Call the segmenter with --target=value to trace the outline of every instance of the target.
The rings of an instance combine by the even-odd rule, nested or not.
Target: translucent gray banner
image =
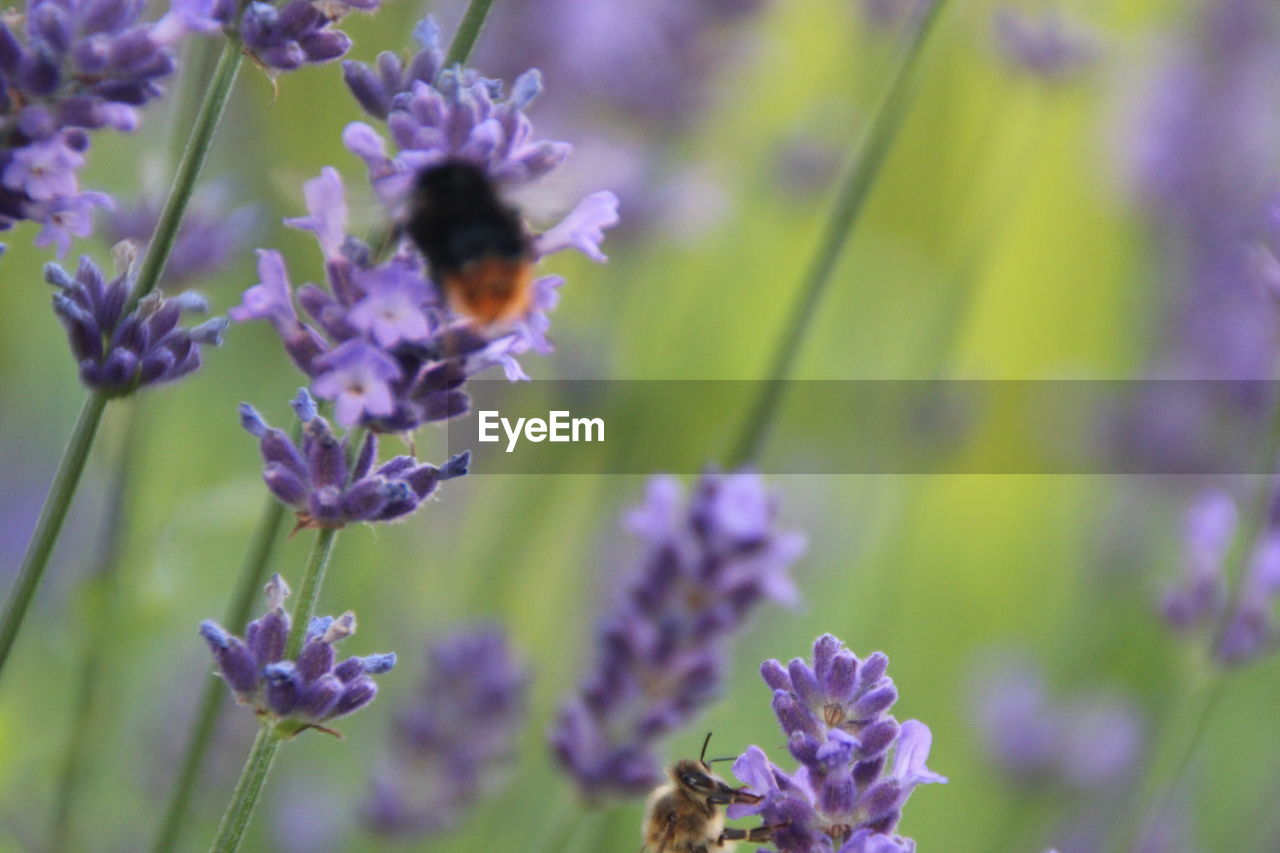
[[[1196,380],[1093,381],[916,380],[801,381],[540,381],[524,383],[470,381],[471,413],[447,425],[449,452],[471,450],[476,474],[645,474],[657,471],[692,473],[726,463],[758,398],[767,394],[772,421],[755,466],[768,474],[1065,474],[1182,475],[1264,474],[1272,469],[1275,383],[1254,381]]]

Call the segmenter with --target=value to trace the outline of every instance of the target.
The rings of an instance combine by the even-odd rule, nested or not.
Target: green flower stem
[[[226,692],[225,682],[213,675],[207,677],[181,768],[170,793],[163,821],[152,848],[157,853],[174,849],[184,822],[204,758],[210,745]],[[224,624],[237,631],[249,622],[254,602],[260,594],[276,545],[281,537],[286,508],[273,495],[269,495],[243,563],[232,599],[227,609]]]
[[[13,589],[0,616],[0,673],[2,673],[20,627],[43,575],[87,462],[108,398],[100,393],[91,393],[83,406],[65,450],[31,538]]]
[[[100,558],[85,587],[86,620],[88,624],[83,637],[83,657],[70,732],[54,802],[49,848],[53,852],[72,849],[75,808],[89,770],[86,765],[92,753],[90,746],[98,732],[111,729],[102,722],[102,690],[116,628],[126,524],[124,518],[132,498],[143,425],[142,400],[135,400],[126,406],[122,432],[111,480],[111,499],[104,519]]]
[[[241,41],[238,35],[229,34],[209,82],[169,192],[159,217],[131,296],[130,308],[157,286],[170,255],[184,215],[212,146],[212,141],[223,115],[243,58]]]
[[[108,398],[94,391],[86,400],[60,464],[19,572],[18,579],[0,618],[0,674],[6,663],[18,631],[41,580],[83,472]],[[239,36],[228,37],[200,110],[130,298],[130,307],[156,287],[172,249],[183,216],[211,147],[213,137],[222,116],[242,59]]]
[[[283,736],[274,726],[264,725],[256,740],[219,827],[218,835],[211,849],[217,853],[237,850],[263,787],[275,753]],[[323,528],[318,531],[307,561],[299,588],[284,652],[284,659],[295,659],[300,651],[310,622],[314,614],[339,528]],[[349,432],[347,453],[349,466],[358,454],[367,432],[367,428],[359,427]]]
[[[217,835],[210,849],[214,853],[231,853],[239,848],[262,790],[282,737],[273,726],[264,724],[258,734],[233,793],[231,801],[220,823]],[[294,658],[300,649],[307,625],[312,617],[338,530],[334,528],[326,528],[319,531],[305,567],[298,600],[292,617],[293,623],[286,643],[285,658]]]
[[[293,660],[300,651],[309,624],[315,613],[317,603],[338,530],[337,528],[323,528],[318,532],[305,568],[297,599],[291,619],[291,627],[285,646],[284,659]]]
[[[445,68],[466,63],[476,42],[494,0],[471,0],[458,27],[445,57]]]
[[[282,740],[270,725],[263,725],[258,733],[233,793],[231,801],[220,823],[217,835],[210,849],[211,853],[232,853],[239,849],[279,746]]]
[[[866,134],[857,148],[838,192],[817,251],[806,273],[790,317],[778,342],[759,393],[748,410],[742,429],[727,459],[728,467],[735,468],[758,459],[764,441],[775,417],[784,380],[789,376],[806,330],[829,283],[836,264],[855,228],[914,94],[919,58],[933,26],[945,4],[945,0],[933,0],[913,30],[894,70],[889,85]]]
[[[1134,805],[1127,818],[1117,822],[1118,832],[1112,834],[1113,845],[1109,848],[1119,853],[1138,849],[1145,834],[1168,810],[1199,748],[1211,717],[1223,692],[1224,671],[1217,666],[1206,676],[1202,673],[1181,690],[1158,726],[1151,760],[1147,763]]]

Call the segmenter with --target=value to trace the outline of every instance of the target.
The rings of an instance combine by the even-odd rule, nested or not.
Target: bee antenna
[[[721,762],[732,761],[736,760],[736,756],[727,756],[710,759],[705,761],[706,764],[712,764]]]
[[[712,732],[708,732],[704,740],[700,754],[699,761],[705,764],[704,758],[710,740],[712,736]]]

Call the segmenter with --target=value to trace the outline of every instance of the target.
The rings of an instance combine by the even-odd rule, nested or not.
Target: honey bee
[[[668,769],[670,781],[654,790],[649,797],[642,826],[644,849],[659,853],[706,853],[731,850],[737,841],[766,843],[776,826],[763,826],[748,830],[725,827],[721,806],[734,803],[749,804],[759,803],[762,798],[741,788],[733,788],[713,773],[705,755],[711,735],[707,734],[698,760],[687,759],[678,761]]]
[[[491,179],[481,167],[453,158],[419,171],[410,200],[410,212],[404,225],[405,231],[426,258],[432,278],[438,283],[450,308],[482,326],[509,321],[527,312],[532,294],[534,252],[531,240],[518,211],[501,199]]]

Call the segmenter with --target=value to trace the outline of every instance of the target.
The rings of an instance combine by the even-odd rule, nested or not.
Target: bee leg
[[[749,830],[735,828],[725,828],[720,837],[721,842],[728,840],[743,840],[753,843],[765,842],[771,840],[772,832],[785,826],[787,824],[773,824],[756,827]]]
[[[666,822],[666,829],[657,849],[657,853],[663,853],[667,850],[669,845],[675,837],[677,817],[676,813],[673,811],[668,814]]]

